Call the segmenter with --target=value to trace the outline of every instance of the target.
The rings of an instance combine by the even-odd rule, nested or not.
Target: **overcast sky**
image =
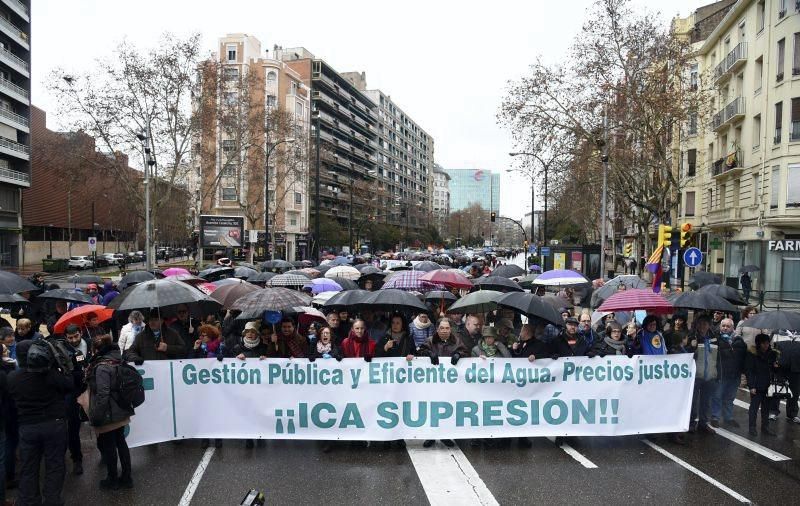
[[[478,168],[502,172],[500,214],[519,218],[529,211],[530,181],[505,172],[513,163],[507,153],[513,149],[508,133],[497,125],[496,116],[508,82],[524,74],[528,65],[540,54],[546,61],[556,61],[564,55],[573,37],[578,34],[591,0],[465,1],[426,0],[334,1],[312,0],[304,2],[280,1],[139,0],[135,2],[100,0],[34,0],[32,13],[33,103],[46,110],[54,110],[54,102],[44,87],[45,76],[58,65],[74,71],[91,68],[95,59],[109,55],[116,44],[125,38],[143,47],[154,45],[162,33],[168,31],[181,35],[200,31],[206,49],[214,49],[217,38],[227,33],[246,33],[258,37],[263,48],[304,46],[339,71],[366,71],[368,87],[381,89],[435,139],[435,160],[445,168]],[[683,16],[711,0],[634,0],[637,7],[661,10],[665,23],[677,14]],[[59,127],[58,119],[52,113],[47,120],[50,127]]]

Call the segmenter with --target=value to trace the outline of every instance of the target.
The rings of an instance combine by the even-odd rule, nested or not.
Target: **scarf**
[[[246,336],[243,336],[243,341],[242,341],[245,348],[249,349],[253,349],[257,347],[261,342],[261,341],[260,337],[256,337],[251,339]]]
[[[479,345],[481,350],[485,356],[489,358],[494,357],[497,353],[497,344],[491,346],[487,345],[485,340],[482,339]]]
[[[327,345],[322,342],[318,340],[316,349],[319,354],[330,354],[332,350],[332,344],[330,341]]]
[[[207,343],[205,343],[207,353],[212,355],[216,354],[221,342],[221,339],[214,339],[216,340],[212,340]]]
[[[731,334],[723,334],[721,333],[719,337],[724,341],[727,343],[731,343],[732,342],[732,338]]]
[[[615,340],[609,337],[604,338],[605,343],[611,347],[616,350],[616,354],[624,354],[624,342]]]
[[[428,328],[433,324],[430,320],[426,323],[422,323],[419,318],[419,316],[417,316],[412,322],[412,323],[416,328],[420,330],[424,330]]]

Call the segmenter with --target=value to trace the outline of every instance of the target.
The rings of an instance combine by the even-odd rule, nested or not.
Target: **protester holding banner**
[[[733,403],[741,381],[741,377],[744,370],[744,361],[747,348],[742,338],[734,335],[734,324],[732,319],[726,318],[720,322],[720,331],[718,341],[719,378],[718,387],[712,398],[712,426],[718,427],[721,420],[728,427],[738,428],[739,424],[733,419]]]
[[[667,346],[663,336],[659,329],[659,318],[655,315],[647,315],[642,322],[642,328],[638,330],[633,340],[628,343],[629,353],[633,355],[667,355]]]
[[[718,371],[718,351],[716,335],[712,332],[710,316],[702,315],[695,321],[694,330],[690,337],[690,348],[695,350],[696,372],[694,393],[692,405],[690,432],[698,431],[712,434],[716,433],[709,424],[711,399],[717,387]],[[697,425],[693,425],[695,418],[699,419]]]
[[[347,336],[347,332],[344,331],[344,327],[341,326],[338,312],[333,311],[326,315],[327,323],[333,334],[334,339],[334,343],[338,348],[341,344]]]
[[[482,331],[484,324],[484,318],[482,314],[471,314],[466,316],[463,330],[458,333],[461,341],[466,348],[470,351],[479,342],[482,336]]]
[[[504,343],[497,340],[497,331],[495,327],[491,326],[485,326],[482,331],[482,337],[478,343],[473,348],[471,352],[472,357],[491,358],[511,358],[511,355]]]
[[[296,330],[295,323],[291,318],[285,317],[280,322],[280,331],[271,335],[271,342],[268,347],[268,352],[266,356],[272,358],[304,358],[308,356],[309,348],[308,339],[298,334]]]
[[[341,347],[344,358],[363,358],[369,362],[375,354],[376,343],[371,339],[366,327],[366,321],[357,318],[353,323],[352,327],[348,336],[343,342]]]
[[[412,360],[416,350],[416,343],[406,330],[408,326],[404,317],[400,314],[394,314],[391,318],[391,324],[389,329],[378,341],[375,348],[375,357],[405,357]]]
[[[587,353],[587,357],[596,357],[594,356],[604,357],[608,355],[626,355],[628,354],[622,334],[622,326],[615,322],[610,322],[606,327],[603,338],[600,338]]]
[[[227,356],[236,358],[240,360],[244,360],[248,358],[257,358],[261,359],[266,358],[275,350],[278,350],[277,343],[273,343],[274,347],[263,343],[259,334],[259,326],[258,322],[248,322],[245,327],[239,340],[230,347]]]
[[[315,342],[310,345],[309,354],[309,360],[312,362],[317,359],[334,359],[338,361],[341,361],[343,357],[340,349],[334,342],[333,333],[330,327],[326,326],[323,326],[316,331],[316,337]]]
[[[578,320],[573,317],[568,317],[565,322],[565,329],[550,343],[551,355],[555,357],[584,356],[589,350],[589,346],[584,337],[577,332],[578,326]]]
[[[183,359],[187,356],[186,344],[175,331],[165,326],[157,309],[153,309],[149,314],[147,325],[137,336],[133,344],[128,351],[128,359],[136,363],[151,360]]]
[[[675,312],[670,321],[669,330],[664,332],[664,337],[670,349],[680,346],[685,337],[688,336],[688,331],[686,323],[687,321],[687,315],[682,312]]]
[[[531,324],[523,325],[520,332],[519,342],[513,344],[511,352],[513,358],[525,358],[532,362],[538,358],[549,358],[550,354],[548,345],[539,337],[544,335],[545,329],[545,325],[539,321],[534,328]]]
[[[193,351],[193,358],[216,358],[220,356],[221,337],[219,329],[216,326],[204,324],[199,327],[198,332],[198,339],[194,340]]]
[[[420,312],[414,319],[408,327],[408,330],[414,342],[416,347],[420,346],[428,340],[432,336],[435,331],[433,324],[430,320],[428,314],[425,312]]]

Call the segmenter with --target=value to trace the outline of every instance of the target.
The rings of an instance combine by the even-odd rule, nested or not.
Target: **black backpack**
[[[116,364],[116,385],[114,390],[118,395],[118,400],[121,405],[135,408],[141,405],[145,399],[143,380],[137,369],[126,362],[120,362]]]
[[[27,370],[35,372],[43,372],[56,365],[65,374],[71,374],[74,366],[71,353],[66,342],[62,339],[50,338],[40,338],[33,341],[29,349],[26,368]]]

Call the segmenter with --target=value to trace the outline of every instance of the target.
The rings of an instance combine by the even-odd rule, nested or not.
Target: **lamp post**
[[[265,181],[264,204],[265,244],[265,258],[269,254],[271,241],[269,235],[269,159],[276,147],[283,143],[290,144],[295,142],[295,138],[287,138],[271,144],[267,142],[267,146],[265,149]]]
[[[53,224],[48,224],[49,250],[48,260],[53,258],[52,231],[53,229]]]
[[[547,186],[548,182],[547,173],[547,165],[543,163],[544,175],[544,202],[543,223],[543,227],[541,237],[542,246],[546,246],[547,242],[547,213],[548,209],[547,196]],[[536,160],[542,161],[541,160],[536,153],[526,152],[511,152],[508,156],[532,156]],[[534,172],[532,171],[530,175],[532,183],[532,204],[534,200],[533,180],[534,182]],[[534,212],[532,208],[532,215],[531,222],[533,228],[534,221]],[[531,237],[533,237],[533,229],[532,230]]]
[[[151,249],[151,221],[150,198],[150,167],[154,166],[156,162],[152,155],[149,143],[150,139],[149,120],[148,118],[146,129],[142,132],[136,135],[142,146],[144,165],[144,181],[143,181],[145,192],[145,270],[152,271],[152,262],[153,252]]]

